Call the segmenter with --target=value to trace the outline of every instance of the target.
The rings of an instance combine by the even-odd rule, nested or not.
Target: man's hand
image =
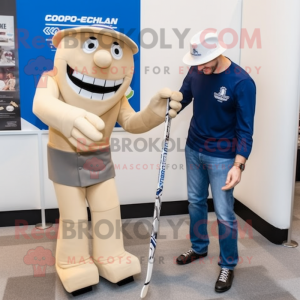
[[[241,169],[237,166],[234,166],[229,170],[226,181],[226,184],[223,188],[222,186],[222,190],[229,190],[236,186],[241,180],[241,173],[242,173]]]

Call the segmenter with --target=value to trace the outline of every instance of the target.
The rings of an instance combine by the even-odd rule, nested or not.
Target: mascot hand
[[[182,93],[177,91],[172,91],[167,88],[165,88],[161,90],[151,99],[149,106],[153,112],[163,117],[165,116],[166,108],[166,104],[168,97],[171,100],[169,104],[170,106],[169,115],[171,118],[175,118],[177,116],[177,112],[181,109],[182,106],[180,102],[183,98]]]
[[[102,119],[96,115],[81,109],[75,108],[76,111],[81,113],[75,117],[72,122],[72,127],[70,123],[64,128],[69,127],[67,138],[76,148],[80,148],[81,145],[89,146],[94,143],[100,141],[104,135],[99,131],[104,129],[105,125]]]

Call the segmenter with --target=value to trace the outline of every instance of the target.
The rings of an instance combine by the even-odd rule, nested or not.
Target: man
[[[233,187],[239,183],[252,147],[253,123],[255,108],[256,87],[254,82],[245,71],[222,54],[226,49],[220,45],[216,34],[205,31],[201,31],[192,38],[190,44],[190,52],[185,55],[183,62],[191,67],[180,90],[183,95],[182,110],[193,100],[193,115],[190,125],[185,152],[186,156],[188,195],[190,220],[190,236],[192,248],[177,258],[177,264],[182,265],[187,264],[197,259],[207,256],[209,240],[207,233],[207,200],[209,183],[211,187],[215,211],[218,219],[220,252],[219,263],[221,270],[215,285],[215,292],[225,292],[231,288],[234,275],[233,271],[238,261],[237,239],[238,235],[236,218],[234,212]]]

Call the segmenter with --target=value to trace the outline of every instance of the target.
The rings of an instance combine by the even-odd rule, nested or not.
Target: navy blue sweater
[[[180,91],[183,95],[182,106],[182,110],[193,101],[193,114],[190,125],[187,142],[188,147],[207,155],[224,158],[234,158],[237,153],[246,158],[249,157],[252,147],[252,141],[256,94],[256,88],[254,82],[247,72],[232,61],[230,67],[223,72],[218,74],[205,75],[197,69],[197,66],[191,67],[184,81]]]

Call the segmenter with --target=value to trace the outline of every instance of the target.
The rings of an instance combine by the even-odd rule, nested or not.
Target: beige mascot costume
[[[56,269],[65,289],[71,293],[86,290],[99,282],[99,275],[114,283],[125,281],[141,271],[139,259],[124,250],[122,235],[116,236],[116,227],[120,222],[120,207],[114,178],[115,174],[110,151],[109,140],[116,121],[127,131],[133,133],[143,133],[162,123],[165,117],[167,98],[171,98],[169,115],[174,118],[181,107],[182,94],[165,89],[156,94],[145,109],[137,113],[133,110],[125,96],[125,92],[129,87],[132,79],[134,66],[133,57],[138,51],[137,45],[127,36],[108,27],[92,26],[59,31],[53,38],[53,44],[57,49],[54,62],[54,70],[42,76],[34,98],[33,111],[49,128],[48,157],[49,178],[53,181],[60,212],[60,233],[57,241],[56,260]],[[93,231],[93,251],[91,256],[89,252],[87,235],[82,232],[88,221],[86,199],[90,207]],[[115,228],[110,238],[100,239],[107,234],[107,226],[98,226],[101,219]],[[71,238],[64,237],[64,228],[70,227],[75,233]]]

